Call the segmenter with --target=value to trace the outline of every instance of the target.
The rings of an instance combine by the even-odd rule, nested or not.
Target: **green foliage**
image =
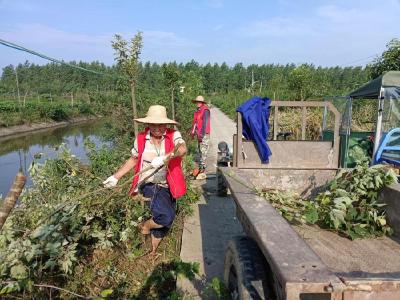
[[[168,64],[164,63],[162,66],[162,71],[166,85],[172,89],[176,89],[180,79],[181,73],[176,63],[172,63]]]
[[[79,104],[78,108],[80,113],[86,115],[94,114],[92,107],[87,103],[83,103]]]
[[[113,291],[112,289],[106,289],[102,291],[101,290],[100,296],[93,299],[98,300],[104,300],[108,298],[108,297],[112,295]]]
[[[299,66],[292,70],[289,74],[288,80],[289,84],[289,88],[293,90],[295,94],[295,100],[304,100],[308,98],[312,95],[312,69],[308,65],[302,64],[304,65]]]
[[[120,37],[114,40],[116,51],[116,65],[108,67],[98,62],[86,63],[70,62],[86,68],[109,74],[111,76],[100,76],[54,64],[39,66],[28,62],[17,66],[22,94],[28,93],[26,105],[37,102],[36,96],[40,98],[40,106],[51,102],[66,105],[71,102],[70,95],[74,94],[74,106],[72,110],[72,117],[81,114],[109,114],[117,104],[127,107],[131,106],[131,91],[129,87],[129,79],[132,74],[138,83],[135,88],[138,115],[144,115],[151,104],[166,105],[168,113],[172,113],[171,88],[174,89],[175,118],[183,125],[192,117],[190,100],[200,94],[208,95],[208,100],[220,107],[227,113],[234,116],[235,108],[252,95],[260,95],[281,100],[291,100],[301,98],[319,98],[329,95],[344,95],[368,80],[368,74],[365,69],[358,67],[338,67],[322,68],[307,64],[296,67],[294,64],[280,65],[244,65],[239,63],[230,68],[226,63],[201,65],[194,60],[178,64],[174,62],[161,65],[148,62],[142,63],[138,60],[134,63],[140,52],[140,39],[134,39],[129,43]],[[7,109],[13,110],[13,115],[0,112],[0,126],[7,126],[29,122],[35,122],[44,120],[37,113],[38,109],[22,112],[23,105],[18,102],[16,95],[14,66],[7,66],[3,71],[0,82],[0,108],[3,99],[11,103]],[[122,65],[126,67],[133,66],[134,72],[127,74],[126,78],[121,77]],[[43,114],[46,118],[51,119],[51,112]],[[77,108],[80,102],[89,103]],[[311,80],[313,89],[308,88]],[[71,117],[70,111],[67,111],[68,117]]]
[[[0,236],[0,293],[32,295],[41,298],[49,298],[49,290],[38,286],[49,283],[85,295],[102,299],[128,296],[135,297],[145,290],[143,280],[147,275],[148,266],[136,269],[136,263],[145,252],[146,246],[137,227],[140,221],[149,217],[149,210],[126,194],[132,179],[127,179],[119,184],[120,188],[110,190],[102,188],[101,182],[114,171],[129,154],[132,138],[131,127],[121,127],[120,122],[125,122],[123,117],[109,126],[110,132],[120,133],[113,141],[113,148],[107,147],[97,150],[90,141],[86,141],[90,163],[89,167],[84,165],[65,148],[57,159],[48,160],[42,165],[35,163],[29,168],[34,185],[21,197],[21,206],[15,210],[8,220]],[[171,286],[178,274],[192,278],[199,265],[175,261],[169,265],[168,272],[163,273],[150,284],[156,289],[165,284]],[[188,194],[178,201],[177,219],[181,219],[190,209],[190,204],[198,200],[198,192],[188,185]],[[69,298],[69,293],[58,294],[62,298]],[[169,241],[171,248],[176,249],[176,243]],[[171,294],[171,289],[167,289],[163,295]],[[128,266],[134,270],[125,270]]]
[[[349,147],[348,156],[348,165],[352,166],[352,165],[357,163],[358,162],[366,161],[368,164],[371,160],[372,153],[369,152],[372,151],[373,144],[372,143],[369,139],[364,139]]]
[[[0,102],[0,111],[7,112],[15,112],[19,111],[19,105],[18,107],[17,103],[9,101],[3,101],[5,102]]]
[[[385,215],[384,204],[378,202],[379,191],[385,186],[390,185],[398,180],[393,170],[384,166],[380,165],[369,167],[367,160],[357,164],[354,169],[347,171],[341,171],[328,185],[326,191],[321,193],[313,200],[309,200],[301,199],[297,194],[274,190],[265,190],[260,192],[288,221],[314,224],[318,224],[323,227],[335,230],[351,239],[378,236],[385,234],[391,234],[392,230],[387,224]]]
[[[171,287],[168,283],[171,279],[175,279],[178,277],[183,277],[192,280],[196,277],[194,276],[199,273],[199,263],[189,263],[183,262],[179,259],[175,259],[169,263],[163,263],[158,266],[147,279],[139,295],[134,299],[182,299],[183,297],[177,292],[175,292],[175,286]]]
[[[368,65],[368,70],[371,80],[381,75],[387,71],[400,71],[400,39],[396,38],[390,41],[386,46],[387,48],[380,57],[376,58],[372,64]]]
[[[266,198],[270,202],[271,202],[274,207],[278,209],[282,216],[286,218],[290,222],[298,219],[302,219],[302,213],[305,207],[305,203],[301,197],[295,193],[291,192],[284,192],[279,190],[273,189],[263,190],[261,192],[262,196]]]
[[[112,42],[112,48],[116,51],[115,55],[115,59],[118,65],[128,77],[130,81],[131,80],[136,81],[138,76],[139,70],[139,57],[143,46],[142,37],[142,32],[139,31],[131,40],[130,46],[127,41],[123,39],[121,35],[117,34],[114,35],[114,39]]]
[[[216,106],[229,116],[232,120],[236,120],[236,108],[245,101],[249,99],[251,95],[246,91],[232,91],[222,95],[216,95],[211,97],[210,96],[212,105]]]
[[[138,238],[137,224],[133,221],[146,214],[136,202],[123,195],[113,195],[109,192],[103,194],[101,199],[95,193],[76,201],[77,197],[99,187],[99,181],[94,174],[82,168],[79,161],[65,150],[58,159],[46,161],[44,165],[33,165],[30,170],[35,186],[26,193],[22,199],[24,213],[11,216],[4,233],[0,237],[0,259],[1,279],[5,282],[18,281],[20,290],[25,290],[27,282],[31,284],[41,279],[48,280],[55,276],[72,276],[79,257],[87,255],[96,249],[107,249],[124,240],[123,245],[128,248],[131,240]]]
[[[42,100],[38,101],[35,100],[27,102],[25,106],[21,106],[14,102],[10,101],[0,101],[0,126],[4,126],[6,127],[26,123],[30,123],[46,121],[64,121],[79,116],[102,114],[108,114],[113,109],[114,103],[109,97],[108,102],[104,103],[95,100],[91,103],[76,100],[74,106],[73,106],[68,102],[58,100],[51,102]]]
[[[231,297],[228,289],[224,283],[217,277],[213,277],[215,278],[212,278],[211,282],[207,284],[205,291],[205,297],[208,299],[229,300],[231,299]]]
[[[258,94],[263,95],[282,100],[298,98],[300,86],[309,86],[310,79],[313,87],[309,94],[309,88],[303,90],[312,98],[334,95],[344,95],[368,81],[368,71],[360,67],[333,67],[325,68],[307,64],[298,66],[293,64],[281,65],[272,64],[264,65],[250,65],[246,67],[239,63],[230,68],[226,63],[201,65],[192,60],[184,64],[169,63],[164,65],[164,73],[163,67],[155,63],[147,62],[143,64],[138,61],[136,63],[124,64],[130,57],[134,59],[139,52],[132,50],[133,44],[129,44],[120,37],[121,40],[115,40],[117,66],[108,67],[98,62],[86,63],[70,63],[112,75],[110,76],[100,76],[63,66],[52,64],[41,66],[29,63],[17,65],[20,83],[24,83],[26,90],[22,90],[20,94],[49,95],[48,101],[65,93],[84,94],[86,99],[88,95],[96,101],[104,102],[102,97],[107,94],[120,99],[129,95],[128,78],[117,77],[123,65],[133,65],[137,75],[136,79],[140,81],[138,88],[138,96],[141,101],[148,101],[147,97],[140,97],[140,93],[147,92],[153,90],[160,94],[165,87],[171,88],[171,80],[165,80],[165,68],[172,72],[172,82],[175,82],[176,75],[179,75],[179,84],[185,87],[185,93],[189,93],[190,97],[197,94],[204,93],[208,95],[224,95],[229,92],[248,92],[252,82],[252,73],[256,84],[249,95]],[[1,90],[1,96],[18,104],[16,97],[15,77],[14,66],[7,66],[3,71],[0,82]],[[69,95],[64,101],[69,102]],[[135,72],[127,76],[135,76]],[[288,82],[292,82],[290,88]]]
[[[343,233],[352,239],[362,237],[375,236],[385,234],[390,234],[393,230],[387,225],[384,208],[384,204],[378,202],[379,191],[385,186],[396,182],[397,178],[392,169],[380,165],[369,167],[366,161],[359,164],[352,170],[339,173],[333,181],[329,185],[329,190],[319,195],[316,199],[319,209],[320,220],[327,226]]]

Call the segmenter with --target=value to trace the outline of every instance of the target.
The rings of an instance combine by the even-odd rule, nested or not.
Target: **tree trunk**
[[[17,69],[15,69],[16,82],[17,92],[19,105],[21,106],[20,92],[19,87],[19,83]]]
[[[26,99],[28,92],[29,91],[25,91],[25,93],[23,99],[23,107],[27,106],[26,105]]]
[[[172,88],[171,91],[171,103],[172,107],[171,105],[172,109],[172,119],[175,120],[175,112],[174,97],[174,88]]]
[[[74,98],[73,91],[71,91],[71,105],[73,108],[74,104]]]
[[[0,210],[0,230],[1,230],[5,222],[11,211],[14,207],[18,198],[21,193],[26,181],[26,177],[20,172],[22,171],[18,172],[11,188],[7,196],[4,200],[3,204]]]
[[[132,104],[133,116],[135,120],[137,117],[137,110],[135,94],[135,82],[133,79],[130,84],[131,86],[131,94]],[[134,122],[134,126],[135,138],[138,134],[138,126],[137,122]]]

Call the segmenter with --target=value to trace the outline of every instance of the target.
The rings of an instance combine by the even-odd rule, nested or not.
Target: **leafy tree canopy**
[[[390,41],[387,45],[387,49],[383,52],[381,56],[375,59],[373,63],[368,66],[369,74],[371,79],[376,78],[382,74],[387,71],[400,71],[400,39],[396,38]]]

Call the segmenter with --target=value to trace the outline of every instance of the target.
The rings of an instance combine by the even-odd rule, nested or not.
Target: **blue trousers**
[[[163,226],[162,228],[151,229],[151,233],[154,237],[159,238],[163,238],[168,232],[175,218],[176,208],[176,201],[172,196],[169,189],[156,184],[150,183],[146,183],[145,185],[141,186],[139,190],[144,197],[151,199],[150,205],[150,209],[152,216],[153,221],[157,224]]]

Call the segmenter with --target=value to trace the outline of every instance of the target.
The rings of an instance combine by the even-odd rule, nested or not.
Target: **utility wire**
[[[364,60],[379,56],[379,54],[373,54],[367,57],[362,58],[352,61],[342,64],[341,66],[345,66],[350,65],[357,62],[364,61]]]
[[[35,51],[16,44],[0,39],[0,44],[1,44],[7,47],[32,54],[33,55],[37,56],[55,63],[61,64],[87,72],[92,73],[97,75],[113,77],[114,78],[121,78],[126,79],[126,77],[115,75],[100,72],[88,69],[72,64],[65,62],[66,61],[56,59],[43,54],[39,53]]]

